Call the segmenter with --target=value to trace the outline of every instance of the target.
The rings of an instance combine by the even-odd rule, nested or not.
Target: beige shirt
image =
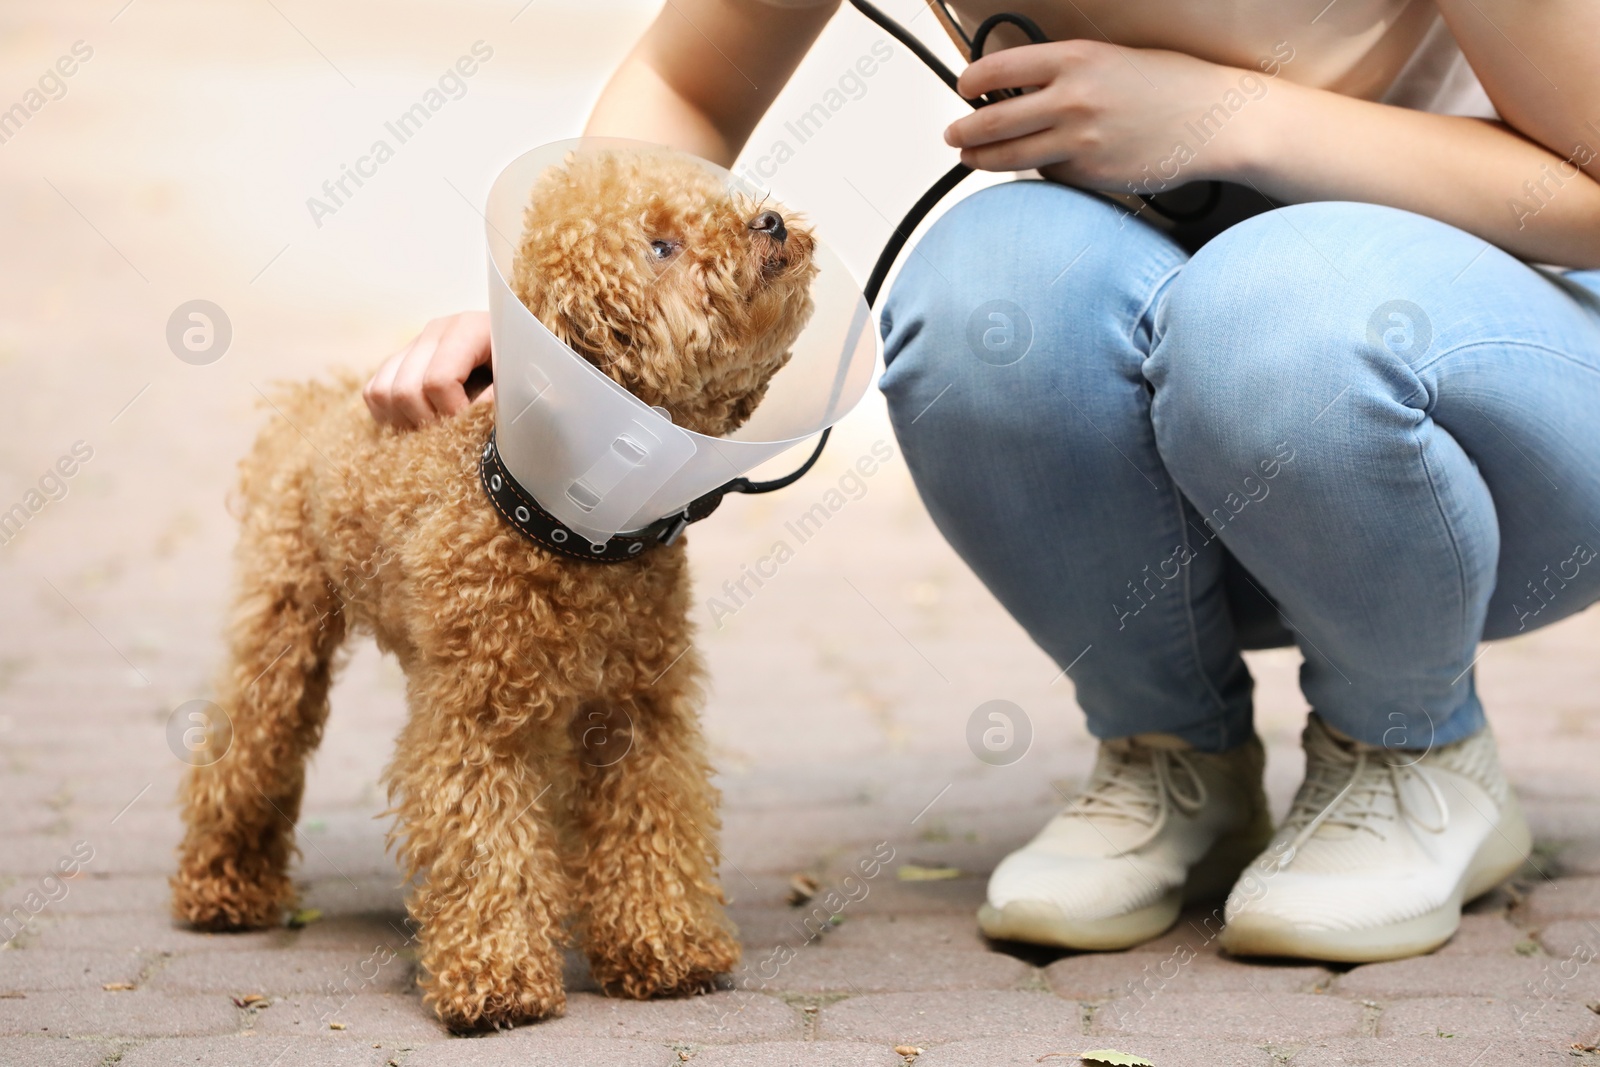
[[[1126,46],[1170,49],[1231,66],[1259,70],[1289,50],[1293,58],[1280,64],[1277,73],[1297,83],[1423,111],[1491,118],[1498,116],[1431,0],[1103,0],[954,0],[953,4],[969,33],[985,16],[1006,10],[1031,17],[1051,39],[1084,38],[1110,40]],[[1026,43],[1021,35],[1004,26],[996,31],[990,48]]]
[[[1381,99],[1385,103],[1434,113],[1499,119],[1496,110],[1442,18],[1437,18],[1422,42]]]

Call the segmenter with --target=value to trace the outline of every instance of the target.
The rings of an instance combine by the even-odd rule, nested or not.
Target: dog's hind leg
[[[211,730],[180,792],[185,826],[178,871],[172,880],[174,914],[203,929],[254,928],[276,924],[295,897],[287,872],[308,756],[319,740],[327,712],[334,655],[346,631],[343,611],[304,529],[301,493],[285,478],[247,511],[238,550],[239,580],[229,631],[229,661],[219,687],[218,703],[231,724],[231,744],[225,730]]]
[[[607,991],[638,998],[660,994],[703,992],[739,962],[739,946],[722,907],[724,899],[717,877],[719,816],[697,714],[694,653],[690,652],[650,687],[619,700],[586,708],[572,726],[580,779],[574,795],[577,811],[582,935],[594,978]],[[640,673],[647,679],[662,669],[653,663]]]

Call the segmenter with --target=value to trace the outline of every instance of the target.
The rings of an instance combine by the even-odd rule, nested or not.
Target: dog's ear
[[[511,286],[515,295],[551,333],[585,359],[615,379],[617,366],[634,346],[634,311],[623,302],[606,296],[605,287],[593,278],[568,276],[560,265],[552,265],[544,271],[537,271],[530,265],[526,246],[515,264]]]
[[[727,428],[725,432],[731,432],[744,424],[751,416],[767,392],[769,381],[763,380],[754,389],[735,399],[727,419]]]
[[[633,385],[626,378],[633,361],[627,358],[634,349],[631,310],[620,306],[602,306],[599,302],[573,301],[550,309],[548,313],[538,316],[548,329],[580,356],[626,387]]]

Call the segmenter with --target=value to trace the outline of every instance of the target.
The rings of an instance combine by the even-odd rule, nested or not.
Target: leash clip
[[[666,528],[658,538],[663,546],[670,546],[674,544],[690,522],[686,509],[673,517],[671,525]]]

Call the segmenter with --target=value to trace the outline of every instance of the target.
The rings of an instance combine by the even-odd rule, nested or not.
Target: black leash
[[[559,554],[595,562],[620,562],[636,558],[652,548],[673,544],[687,525],[711,514],[729,493],[762,494],[785,488],[804,476],[818,461],[832,432],[830,427],[823,429],[811,454],[796,470],[775,479],[755,481],[743,476],[735,478],[691,502],[682,512],[660,519],[640,531],[615,536],[599,547],[568,530],[544,510],[511,477],[500,462],[492,434],[484,450],[479,469],[484,486],[500,515],[536,543]],[[958,162],[922,194],[894,229],[876,261],[862,292],[868,308],[875,308],[883,283],[915,229],[947,194],[974,171],[970,166]],[[1033,19],[1005,11],[985,18],[969,38],[948,7],[947,0],[932,0],[967,47],[969,63],[983,56],[988,38],[996,27],[1007,24],[1021,30],[1034,45],[1050,41]],[[959,96],[958,76],[912,33],[867,0],[850,0],[852,6],[909,50]],[[1175,223],[1195,222],[1209,215],[1221,200],[1221,182],[1211,180],[1205,202],[1193,211],[1174,211],[1157,203],[1152,195],[1136,194],[1151,210]],[[1003,89],[975,98],[961,98],[975,109],[1020,95],[1021,89]]]
[[[875,308],[881,287],[915,229],[942,199],[974,170],[960,162],[939,178],[914,204],[893,231],[875,263],[862,292],[868,306]],[[900,43],[959,96],[958,76],[910,31],[867,0],[849,0],[853,7]],[[1033,19],[1004,11],[987,17],[969,38],[949,9],[946,0],[935,0],[951,25],[967,44],[969,63],[981,57],[991,32],[1000,25],[1011,25],[1023,31],[1035,45],[1050,41]],[[694,503],[733,492],[756,495],[787,487],[810,470],[823,452],[832,428],[823,430],[811,455],[797,470],[783,477],[761,482],[741,477],[722,485]],[[1192,211],[1177,211],[1159,204],[1150,194],[1136,194],[1151,210],[1175,223],[1197,222],[1210,214],[1221,200],[1221,182],[1210,180],[1205,201]],[[1004,89],[976,98],[961,98],[976,109],[1019,95],[1020,90]]]

